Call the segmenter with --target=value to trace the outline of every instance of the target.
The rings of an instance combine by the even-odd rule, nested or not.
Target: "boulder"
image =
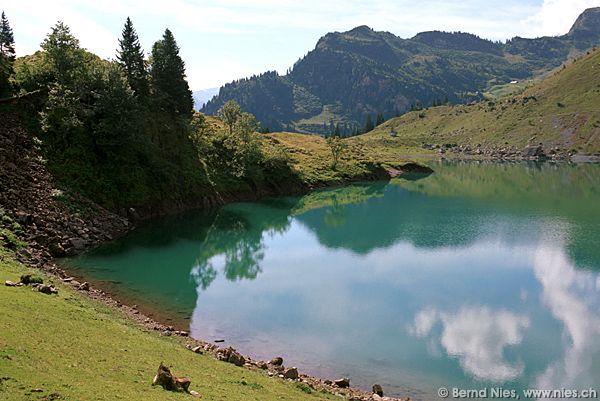
[[[90,284],[88,282],[84,282],[78,286],[78,289],[82,291],[89,291],[90,289]]]
[[[34,289],[42,293],[47,294],[56,294],[59,292],[58,291],[54,286],[45,284],[36,285],[38,286],[34,288]]]
[[[287,369],[286,369],[283,374],[284,378],[294,380],[298,379],[299,376],[298,371],[296,367],[292,367]]]
[[[379,395],[377,396],[383,397],[383,390],[381,385],[377,384],[373,384],[372,389],[373,393]]]
[[[535,160],[544,160],[548,157],[547,156],[544,151],[542,145],[529,145],[523,150],[522,155],[525,158]]]
[[[350,387],[350,379],[346,378],[342,378],[334,381],[334,385],[340,388],[346,388]]]
[[[283,358],[281,357],[275,357],[268,363],[274,366],[279,366],[283,365]]]
[[[238,352],[234,349],[230,347],[217,350],[216,355],[217,359],[222,361],[231,363],[237,366],[243,366],[246,362],[245,358]]]
[[[158,385],[162,386],[165,390],[179,392],[188,392],[188,389],[191,383],[190,379],[186,377],[180,378],[173,376],[169,368],[163,365],[163,363],[161,362],[154,378],[153,377],[152,385]]]

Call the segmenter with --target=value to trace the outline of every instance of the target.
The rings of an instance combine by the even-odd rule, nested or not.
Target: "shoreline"
[[[21,210],[8,210],[14,218],[25,226],[23,238],[29,246],[16,254],[25,265],[43,270],[84,295],[119,311],[128,319],[136,323],[143,329],[157,331],[166,336],[180,336],[191,347],[211,354],[218,359],[239,362],[241,355],[231,348],[221,348],[207,341],[190,339],[187,327],[180,327],[177,322],[168,322],[168,315],[148,313],[143,306],[140,310],[130,299],[115,294],[98,283],[85,284],[83,276],[79,281],[72,278],[59,263],[57,256],[72,256],[86,252],[123,235],[136,228],[135,222],[149,221],[162,216],[196,210],[206,210],[234,202],[255,201],[271,196],[301,195],[318,189],[333,188],[363,181],[388,180],[402,175],[424,172],[421,164],[407,163],[393,167],[373,166],[371,173],[330,182],[322,181],[312,185],[298,185],[294,183],[280,187],[274,186],[233,194],[212,195],[197,200],[192,204],[178,204],[142,212],[142,216],[134,221],[135,209],[127,219],[110,212],[76,195],[69,195],[86,206],[87,216],[74,213],[50,195],[54,184],[52,176],[44,167],[35,163],[23,161],[28,176],[38,177],[41,183],[35,191],[29,192],[31,184],[30,180],[14,178],[8,188],[19,188],[16,196],[21,204],[38,203],[32,212],[26,213]],[[307,375],[298,375],[311,387],[358,400],[373,400],[373,394],[359,389],[344,389],[337,386],[331,381]],[[495,157],[484,154],[468,155],[452,152],[436,154],[432,152],[426,160],[444,159],[449,161],[480,162],[516,162],[541,161],[534,159]],[[256,361],[250,357],[243,356],[244,364],[248,363],[249,368],[265,369],[276,377],[285,373],[277,366],[269,367],[267,361]],[[53,236],[44,233],[45,219],[51,222],[47,225]],[[560,162],[572,162],[569,160],[548,160],[549,163]],[[16,173],[22,168],[15,168]]]

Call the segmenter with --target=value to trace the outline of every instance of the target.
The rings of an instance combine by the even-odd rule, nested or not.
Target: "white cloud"
[[[600,312],[600,295],[599,288],[593,288],[594,276],[589,272],[576,270],[565,254],[562,246],[542,245],[536,253],[534,264],[534,271],[543,288],[542,293],[542,300],[550,309],[554,317],[562,322],[565,342],[563,357],[549,365],[543,373],[536,379],[536,387],[545,389],[558,388],[583,388],[597,383],[597,374],[593,368],[600,355]]]
[[[439,312],[433,309],[427,309],[418,313],[415,318],[414,325],[409,329],[412,333],[420,337],[428,335],[437,321],[441,321],[443,327],[440,342],[448,355],[458,358],[462,367],[465,371],[479,379],[502,383],[517,378],[523,373],[524,367],[521,363],[510,363],[504,360],[504,349],[508,346],[520,344],[522,340],[522,331],[530,325],[527,317],[503,310],[492,310],[487,307],[463,307],[455,314]]]
[[[534,15],[525,19],[521,22],[526,26],[526,31],[531,37],[561,35],[567,32],[571,27],[576,19],[585,9],[600,6],[600,0],[544,0],[540,10]]]
[[[600,0],[532,0],[525,1],[503,0],[449,2],[441,0],[432,0],[417,2],[406,0],[331,0],[326,2],[314,0],[302,1],[278,0],[203,0],[104,0],[100,2],[88,0],[56,0],[51,2],[38,0],[11,1],[5,8],[15,31],[18,55],[30,54],[35,51],[53,24],[60,19],[68,24],[83,46],[103,57],[113,57],[125,16],[130,16],[138,30],[142,44],[147,52],[166,27],[170,27],[178,41],[187,65],[192,88],[212,87],[251,74],[275,69],[282,73],[297,59],[313,48],[319,37],[331,31],[344,31],[360,25],[366,25],[404,37],[410,37],[424,30],[468,31],[490,39],[507,39],[517,35],[525,37],[566,33],[579,13],[588,7],[600,6]]]

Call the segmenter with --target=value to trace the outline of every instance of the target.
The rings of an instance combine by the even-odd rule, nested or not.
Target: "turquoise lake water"
[[[194,337],[210,340],[223,339],[243,353],[265,359],[283,355],[286,366],[297,366],[300,371],[332,378],[350,376],[352,385],[368,388],[377,381],[388,394],[409,395],[414,399],[437,399],[438,387],[473,389],[500,387],[510,390],[600,387],[600,165],[459,163],[431,165],[436,172],[427,178],[365,184],[254,203],[232,204],[211,212],[196,212],[154,221],[91,253],[65,261],[69,270],[145,307],[164,311],[176,321],[185,323]]]

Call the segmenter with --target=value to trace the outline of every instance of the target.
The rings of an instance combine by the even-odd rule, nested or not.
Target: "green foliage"
[[[374,125],[371,115],[372,114],[367,114],[365,120],[363,131],[365,133],[372,131],[375,127],[375,123]]]
[[[335,170],[337,167],[340,158],[343,152],[347,147],[346,143],[338,136],[332,136],[327,139],[327,144],[330,150],[332,158],[331,168]]]
[[[63,22],[59,21],[51,30],[41,45],[42,48],[45,52],[45,58],[55,79],[59,84],[68,85],[72,84],[85,69],[85,62],[84,50],[79,47],[79,40],[72,35],[69,28]]]
[[[18,249],[27,246],[27,244],[19,239],[19,235],[23,233],[21,226],[7,215],[4,210],[0,206],[0,247],[4,245],[10,249]]]
[[[238,103],[232,100],[230,100],[224,104],[222,108],[219,110],[218,115],[224,123],[228,126],[230,135],[233,133],[233,128],[239,118],[241,114],[241,109]]]
[[[186,80],[185,69],[185,65],[179,54],[179,48],[170,30],[166,29],[162,39],[154,43],[152,48],[151,63],[151,80],[154,100],[158,108],[172,115],[185,117],[187,118],[191,117],[193,110],[193,102],[192,93]]]
[[[126,74],[128,83],[138,97],[145,101],[149,94],[149,90],[148,73],[146,67],[146,62],[144,58],[144,52],[142,48],[137,34],[133,26],[131,19],[128,17],[122,31],[122,38],[119,39],[119,48],[117,54],[117,59]]]
[[[2,11],[0,22],[0,97],[8,96],[11,92],[9,79],[13,72],[13,66],[15,59],[15,45],[13,32],[4,11]]]

